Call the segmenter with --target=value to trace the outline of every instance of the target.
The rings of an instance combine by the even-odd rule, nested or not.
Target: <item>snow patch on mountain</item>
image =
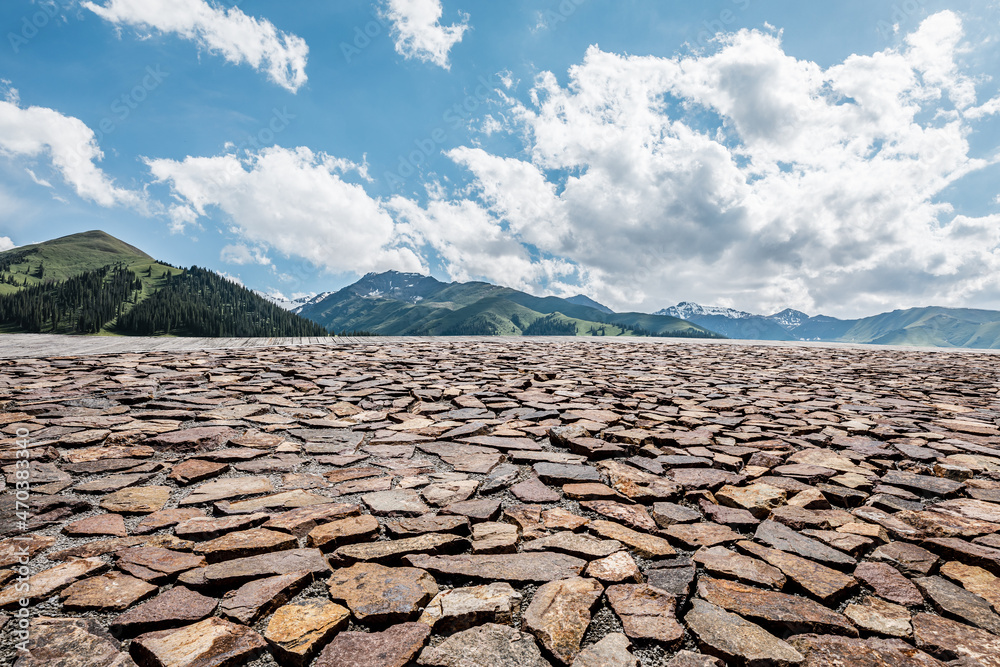
[[[733,319],[742,319],[756,317],[753,314],[735,309],[724,307],[710,306],[706,306],[691,302],[682,302],[674,306],[660,310],[653,314],[674,317],[685,320],[689,320],[694,317],[713,316],[721,316]]]

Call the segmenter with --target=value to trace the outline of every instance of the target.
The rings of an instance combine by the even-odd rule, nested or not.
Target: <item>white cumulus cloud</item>
[[[547,71],[538,76],[528,102],[511,103],[516,132],[527,137],[523,159],[498,156],[477,148],[457,148],[447,154],[473,174],[475,192],[497,236],[492,243],[521,243],[533,257],[558,257],[575,267],[591,294],[618,307],[655,309],[686,298],[714,304],[727,299],[743,308],[765,312],[789,306],[845,316],[916,304],[1000,303],[1000,216],[976,218],[956,215],[944,192],[961,178],[994,162],[972,156],[968,140],[974,119],[992,107],[977,107],[974,79],[957,64],[965,46],[962,22],[947,10],[929,17],[900,46],[869,55],[853,55],[829,68],[790,56],[776,34],[747,30],[723,36],[709,53],[673,57],[625,56],[590,47],[582,63],[571,68],[565,86]],[[438,252],[464,268],[469,260],[445,238]],[[545,271],[514,267],[506,281],[526,281]],[[503,274],[484,255],[478,274]],[[495,264],[506,269],[515,253],[507,251]]]
[[[79,119],[64,115],[50,108],[34,106],[22,107],[15,91],[11,91],[0,103],[0,155],[12,158],[46,161],[80,197],[106,207],[122,205],[145,209],[145,198],[141,193],[116,186],[114,182],[97,164],[104,158],[93,131]],[[33,170],[27,169],[32,180],[43,187],[52,187],[49,182],[36,176]]]
[[[244,244],[240,243],[238,244],[228,244],[223,247],[220,252],[220,260],[227,263],[240,265],[255,264],[266,266],[271,265],[272,262],[263,249],[258,247],[251,247]]]
[[[5,237],[0,237],[0,252],[12,249],[17,247],[9,237],[3,236]]]
[[[176,201],[171,215],[174,225],[211,215],[215,209],[231,219],[234,230],[247,243],[259,249],[273,249],[286,256],[300,257],[333,272],[363,272],[393,269],[418,272],[424,266],[414,251],[400,245],[395,222],[378,201],[369,196],[361,185],[344,179],[347,174],[367,175],[364,166],[302,148],[291,149],[272,147],[244,156],[187,157],[183,160],[151,159],[147,163],[155,179],[168,185]],[[230,258],[243,258],[242,252],[234,247],[227,253]],[[246,257],[253,262],[253,252],[247,247]]]
[[[408,59],[415,58],[422,61],[431,63],[446,69],[450,68],[449,53],[453,46],[461,41],[465,32],[469,28],[466,16],[461,23],[444,26],[440,22],[443,13],[442,0],[387,0],[383,10],[384,16],[391,22],[396,52]]]
[[[102,18],[118,26],[129,26],[139,30],[175,34],[184,39],[192,41],[210,52],[219,54],[233,64],[247,64],[259,71],[265,72],[270,80],[294,93],[307,82],[306,67],[309,49],[304,38],[278,30],[269,20],[250,17],[237,7],[226,8],[216,3],[203,0],[107,0],[102,4],[85,0],[82,5]]]

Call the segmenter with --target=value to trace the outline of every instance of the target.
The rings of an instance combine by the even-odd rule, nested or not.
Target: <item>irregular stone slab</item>
[[[970,542],[956,538],[932,538],[921,543],[928,548],[950,560],[956,560],[964,563],[981,567],[988,570],[994,574],[1000,576],[1000,548],[994,548]]]
[[[478,521],[491,521],[497,518],[500,512],[501,500],[479,499],[473,500],[461,501],[449,504],[442,509],[443,514],[452,514],[464,516],[473,522]]]
[[[646,573],[647,582],[676,596],[687,596],[690,591],[690,587],[695,577],[695,566],[691,559],[684,556],[652,563]]]
[[[913,636],[917,647],[943,660],[958,660],[965,659],[967,664],[985,667],[1000,667],[1000,637],[983,630],[932,614],[916,613],[912,620]]]
[[[532,635],[526,632],[520,632],[506,625],[488,623],[452,635],[436,647],[427,647],[420,654],[416,664],[438,667],[550,667],[550,663],[544,659]]]
[[[192,508],[174,508],[160,510],[144,517],[133,530],[133,532],[140,535],[152,533],[164,528],[174,526],[192,518],[199,517],[205,517],[203,510]]]
[[[658,527],[665,528],[676,523],[689,523],[702,520],[702,516],[699,512],[690,508],[670,502],[658,502],[653,504],[651,514]]]
[[[691,557],[694,561],[702,565],[706,571],[717,577],[732,578],[749,583],[780,589],[784,586],[786,579],[779,569],[760,560],[741,555],[723,547],[718,546],[709,548],[702,547]]]
[[[941,566],[939,571],[941,575],[959,583],[968,591],[983,598],[996,610],[1000,611],[1000,579],[989,572],[979,567],[966,565],[955,561],[949,561]]]
[[[676,552],[669,542],[663,538],[632,530],[613,522],[601,520],[594,520],[587,525],[588,529],[604,537],[623,543],[642,557],[649,558],[661,557],[674,555]]]
[[[615,540],[603,540],[587,535],[583,535],[567,531],[562,531],[552,535],[529,541],[522,545],[522,550],[526,552],[541,551],[550,551],[562,553],[590,560],[605,557],[624,548],[622,544]]]
[[[784,504],[788,498],[785,490],[762,483],[756,483],[743,487],[725,485],[714,494],[718,502],[729,507],[746,510],[759,519],[767,518],[771,510]]]
[[[216,511],[227,515],[258,512],[266,510],[285,508],[300,508],[304,507],[330,504],[330,497],[313,493],[299,489],[279,493],[235,502],[227,501],[220,501],[215,504]]]
[[[18,658],[14,665],[20,667],[136,667],[135,663],[126,653],[122,652],[120,644],[107,633],[96,619],[35,617],[31,620],[26,653],[17,651]]]
[[[638,667],[638,659],[630,653],[629,648],[631,643],[625,634],[619,633],[610,633],[596,643],[582,650],[573,663],[573,667]]]
[[[927,550],[912,544],[896,541],[877,547],[870,555],[870,559],[891,564],[904,573],[914,575],[926,575],[931,572],[939,560],[937,556]]]
[[[859,633],[845,617],[811,600],[787,594],[759,589],[734,582],[700,577],[697,588],[699,596],[712,603],[741,616],[780,625],[794,633],[811,632],[857,637]]]
[[[676,598],[666,591],[647,584],[620,584],[611,586],[606,591],[608,602],[621,621],[626,635],[634,639],[652,639],[668,645],[675,645],[684,638],[684,630],[676,619]]]
[[[859,603],[851,603],[844,610],[844,615],[848,618],[858,627],[863,630],[885,636],[900,637],[907,637],[911,635],[910,614],[905,607],[885,601],[879,598],[870,596],[865,598]]]
[[[770,665],[777,667],[792,667],[803,664],[805,657],[788,644],[758,626],[703,600],[693,598],[691,610],[684,616],[684,622],[695,636],[702,650],[725,660],[727,664]]]
[[[619,583],[625,582],[640,583],[644,580],[634,559],[626,551],[621,551],[604,558],[597,559],[589,563],[585,571],[586,576],[595,578],[602,582]]]
[[[574,577],[544,584],[538,588],[523,617],[523,627],[533,634],[545,648],[564,664],[570,664],[580,651],[580,645],[591,619],[590,609],[602,595],[603,588],[597,580]]]
[[[743,536],[728,527],[709,522],[688,524],[678,524],[670,525],[664,532],[672,538],[682,543],[689,548],[695,549],[701,547],[708,547],[740,540]]]
[[[411,620],[438,592],[437,583],[425,570],[408,567],[386,567],[372,563],[357,563],[348,568],[338,569],[327,582],[331,599],[346,604],[357,619],[362,622],[380,624]]]
[[[118,514],[103,514],[78,520],[64,526],[61,532],[72,537],[101,536],[107,536],[126,537],[127,533],[124,518]]]
[[[477,554],[496,554],[515,553],[517,550],[516,546],[519,538],[517,527],[506,523],[482,522],[474,525],[472,531],[472,553]]]
[[[427,513],[431,510],[421,499],[418,493],[410,489],[394,490],[363,494],[362,499],[374,515],[394,517],[419,516]]]
[[[530,478],[510,487],[511,493],[517,498],[523,502],[530,503],[548,503],[557,502],[561,499],[560,494],[534,477]]]
[[[855,578],[801,557],[780,550],[772,549],[747,541],[741,541],[736,545],[742,550],[764,560],[769,564],[779,569],[785,575],[794,581],[811,595],[828,604],[842,598],[857,588],[858,584]]]
[[[424,488],[420,494],[428,504],[440,507],[455,502],[464,501],[474,494],[479,485],[477,480],[460,480],[457,481],[432,483]]]
[[[889,470],[882,478],[883,484],[901,487],[931,494],[948,496],[956,493],[964,487],[964,483],[938,477],[926,475],[920,475],[909,472],[896,470]]]
[[[195,546],[194,552],[203,555],[208,563],[215,563],[235,558],[242,558],[294,548],[298,547],[298,540],[292,535],[263,528],[255,528],[249,530],[233,532]]]
[[[490,470],[488,475],[482,482],[479,488],[481,494],[493,493],[506,488],[516,481],[520,473],[520,467],[513,464],[503,463]]]
[[[225,473],[230,469],[228,464],[195,459],[190,459],[177,464],[173,466],[168,477],[176,481],[181,485],[186,485],[204,480]]]
[[[213,617],[185,627],[151,632],[141,635],[133,640],[130,646],[130,654],[141,667],[172,667],[184,665],[211,667],[226,667],[247,664],[263,653],[267,647],[265,640],[250,628],[219,618]]]
[[[70,585],[59,594],[65,611],[100,610],[105,611],[121,611],[140,601],[156,595],[158,588],[139,579],[117,572],[111,572],[82,580]]]
[[[301,571],[311,572],[314,576],[324,574],[330,571],[330,567],[322,552],[317,549],[294,549],[273,553],[221,562],[182,574],[178,579],[180,583],[197,587],[231,588],[255,579]]]
[[[928,509],[941,513],[994,523],[1000,523],[1000,503],[986,502],[979,500],[962,498],[958,499],[948,500],[933,504]]]
[[[82,578],[102,572],[108,568],[108,564],[98,558],[84,558],[60,564],[37,573],[29,577],[25,583],[9,585],[0,592],[0,609],[9,609],[19,606],[19,602],[23,597],[33,602],[46,599]]]
[[[259,620],[287,602],[311,582],[312,576],[311,572],[295,572],[288,574],[250,581],[234,591],[227,593],[220,605],[221,615],[231,620],[247,625],[253,625]]]
[[[164,583],[177,574],[196,568],[204,566],[206,562],[203,556],[184,553],[157,547],[134,547],[120,553],[117,564],[118,568],[136,577],[155,584]]]
[[[656,531],[656,524],[643,507],[635,505],[627,505],[612,501],[597,500],[593,501],[584,501],[580,503],[581,507],[598,513],[626,524],[636,529],[648,532]]]
[[[313,599],[280,607],[271,618],[264,633],[264,637],[268,642],[279,664],[295,667],[304,667],[332,637],[346,627],[351,613],[347,609],[337,604]]]
[[[182,586],[176,586],[130,610],[113,620],[110,626],[111,633],[119,637],[130,637],[156,629],[166,629],[182,626],[199,621],[211,615],[218,604],[218,600],[200,594]]]
[[[545,582],[579,576],[588,562],[562,553],[537,553],[499,554],[495,555],[408,556],[404,559],[414,567],[445,575],[457,575],[488,580],[534,582]]]
[[[465,535],[470,533],[470,523],[467,517],[459,516],[435,516],[425,515],[425,516],[408,519],[389,520],[385,522],[386,530],[395,537],[408,537],[432,532],[445,533],[455,533]]]
[[[403,667],[412,661],[426,642],[431,630],[427,625],[413,622],[394,625],[381,632],[370,633],[349,631],[339,633],[330,644],[326,646],[311,667]]]
[[[146,444],[156,448],[180,452],[203,451],[219,446],[237,436],[237,432],[228,427],[217,426],[219,427],[195,427],[158,434],[146,440]]]
[[[309,532],[307,539],[308,546],[319,548],[325,551],[332,551],[340,546],[374,539],[378,536],[379,524],[375,517],[366,514],[329,522],[316,527]]]
[[[261,513],[247,515],[219,518],[200,516],[186,520],[176,526],[174,533],[181,538],[191,540],[212,540],[237,531],[242,531],[259,526],[269,520],[271,515]]]
[[[854,572],[855,577],[873,588],[877,595],[896,603],[907,606],[917,606],[923,604],[923,596],[914,584],[900,573],[896,568],[884,563],[863,562],[858,564]]]
[[[104,498],[100,503],[100,507],[112,513],[134,514],[150,514],[162,509],[168,502],[172,488],[164,486],[148,486],[146,487],[128,487],[115,492]]]
[[[409,554],[428,554],[451,553],[463,550],[468,544],[468,539],[452,534],[443,534],[429,533],[414,537],[394,540],[349,544],[337,548],[333,555],[334,559],[350,562],[359,561],[377,561],[382,562],[398,560],[402,556]]]
[[[589,519],[573,513],[561,507],[556,507],[541,511],[540,516],[545,527],[550,530],[563,530],[576,531],[589,523]]]
[[[534,464],[533,469],[538,478],[544,482],[550,484],[559,485],[572,483],[593,482],[601,482],[600,474],[597,469],[586,465],[576,465],[544,462]]]
[[[804,536],[782,524],[768,520],[760,524],[755,533],[755,538],[776,549],[796,554],[808,559],[843,567],[849,566],[854,567],[858,563],[855,559],[848,555],[810,538]]]
[[[681,650],[670,661],[666,663],[666,667],[725,667],[722,661],[712,656],[706,655],[685,650]]]
[[[940,612],[949,614],[995,634],[1000,634],[1000,616],[993,613],[989,603],[981,597],[970,592],[939,576],[916,578],[914,582],[924,594]]]
[[[40,552],[54,545],[57,541],[57,537],[28,534],[22,534],[17,537],[0,541],[0,568],[7,567],[19,563],[22,558],[26,557],[30,559]]]
[[[218,501],[226,499],[273,492],[274,488],[269,479],[265,477],[239,477],[222,479],[204,483],[192,489],[191,493],[180,501],[180,505],[192,505]]]
[[[491,584],[465,588],[457,588],[439,592],[425,608],[418,621],[431,627],[435,632],[449,634],[487,623],[511,624],[515,614],[519,613],[522,595],[505,582],[496,582]]]
[[[897,640],[881,640],[875,639],[863,640],[827,635],[808,635],[794,636],[788,642],[806,657],[805,665],[809,667],[826,667],[832,665],[847,667],[864,667],[875,666],[898,667],[944,667],[941,663],[925,653]]]

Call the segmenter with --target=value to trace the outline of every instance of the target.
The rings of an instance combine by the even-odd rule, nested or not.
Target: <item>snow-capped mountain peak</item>
[[[810,318],[810,316],[800,311],[788,308],[768,317],[787,329],[792,329],[797,327]]]
[[[732,319],[741,319],[755,317],[750,313],[726,307],[706,306],[691,302],[682,302],[674,306],[658,311],[653,314],[675,317],[681,319],[688,320],[694,317],[712,316],[714,315],[726,317]]]

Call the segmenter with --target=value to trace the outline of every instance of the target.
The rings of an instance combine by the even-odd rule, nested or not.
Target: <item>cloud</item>
[[[130,26],[139,30],[175,34],[184,39],[194,42],[210,52],[220,54],[229,62],[236,64],[246,63],[258,71],[265,72],[270,80],[292,92],[296,92],[307,81],[306,68],[309,50],[305,40],[295,35],[278,30],[270,21],[247,16],[237,7],[226,8],[216,3],[203,0],[105,0],[104,4],[86,1],[82,5],[102,18],[118,26]]]
[[[228,244],[221,249],[220,254],[220,260],[227,263],[240,265],[255,264],[267,266],[273,264],[262,248],[256,247],[252,248],[244,244]]]
[[[17,247],[9,237],[3,236],[5,237],[0,237],[0,252],[13,249],[13,248]]]
[[[573,267],[590,294],[619,307],[655,309],[683,299],[715,303],[727,298],[740,307],[765,312],[789,306],[844,315],[932,302],[955,306],[974,300],[1000,305],[1000,225],[996,216],[973,218],[956,215],[944,192],[965,176],[993,163],[970,156],[969,140],[977,107],[974,79],[956,64],[965,46],[962,23],[954,13],[946,11],[928,17],[902,45],[870,55],[853,55],[828,68],[786,54],[779,35],[747,30],[720,37],[708,53],[667,58],[617,55],[592,46],[562,86],[551,72],[539,75],[527,102],[513,101],[508,112],[516,136],[526,136],[523,159],[493,155],[479,148],[458,148],[447,155],[470,172],[482,220],[474,224],[497,235],[490,242],[506,248],[495,264],[483,253],[478,274],[504,275],[517,251],[502,244],[520,244],[531,258],[557,258]],[[459,272],[470,271],[470,251],[442,236],[437,252]],[[544,270],[521,267],[507,280],[535,280]],[[431,203],[423,215],[446,221],[444,203]],[[420,216],[394,201],[411,221]]]
[[[13,158],[46,160],[75,191],[78,196],[106,207],[125,205],[141,210],[147,209],[143,193],[118,187],[97,165],[104,158],[93,131],[77,118],[64,115],[50,108],[33,106],[22,107],[15,91],[11,91],[0,103],[0,155]],[[37,177],[32,169],[27,170],[34,182],[45,187],[51,187],[51,183]]]
[[[467,23],[468,17],[463,17],[463,22],[446,26],[439,24],[443,11],[441,0],[387,0],[382,14],[393,24],[392,31],[395,41],[395,50],[406,59],[415,58],[419,60],[437,65],[445,69],[450,69],[449,54],[452,47],[461,41],[465,32],[469,27]]]
[[[400,245],[395,222],[378,201],[369,196],[361,185],[344,180],[346,175],[354,174],[363,179],[368,175],[364,166],[302,148],[271,147],[241,158],[231,154],[212,157],[188,157],[183,160],[151,159],[147,163],[156,181],[167,184],[176,203],[171,212],[172,223],[176,226],[211,215],[216,208],[231,220],[235,233],[248,244],[260,250],[271,248],[284,255],[302,258],[332,272],[363,272],[393,269],[418,272],[425,266],[413,250]],[[227,256],[243,257],[234,245]],[[254,255],[247,247],[247,257]]]

